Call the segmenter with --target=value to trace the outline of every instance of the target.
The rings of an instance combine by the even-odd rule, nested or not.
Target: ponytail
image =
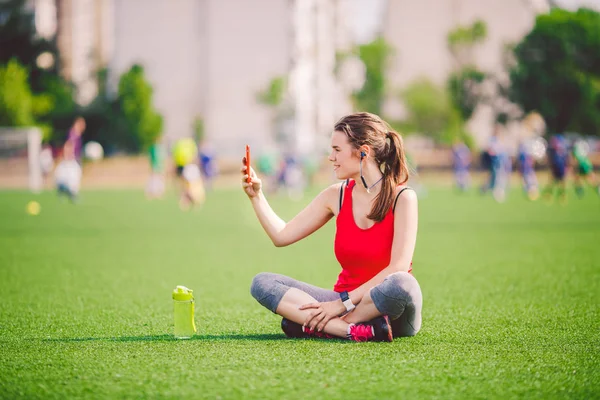
[[[388,131],[386,134],[386,144],[384,153],[379,161],[383,175],[382,186],[380,191],[376,198],[371,212],[368,216],[368,218],[378,222],[382,221],[390,209],[393,205],[395,191],[396,187],[407,182],[409,177],[409,170],[404,150],[402,138],[396,131]]]

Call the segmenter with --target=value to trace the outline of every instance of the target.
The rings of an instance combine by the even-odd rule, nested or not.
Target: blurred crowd
[[[497,202],[505,202],[513,170],[519,174],[523,194],[530,200],[537,200],[541,194],[548,202],[557,199],[562,204],[567,203],[567,189],[570,181],[577,196],[583,197],[587,186],[600,196],[600,184],[589,156],[595,145],[579,135],[571,133],[551,135],[548,141],[541,136],[521,140],[518,144],[517,154],[512,155],[500,136],[497,128],[485,148],[481,152],[480,164],[488,175],[480,190],[482,194],[490,193]],[[470,171],[473,159],[470,149],[462,142],[456,141],[452,147],[454,172],[456,188],[460,191],[468,190],[471,182]],[[537,175],[540,165],[546,165],[550,173],[548,181],[541,188]]]

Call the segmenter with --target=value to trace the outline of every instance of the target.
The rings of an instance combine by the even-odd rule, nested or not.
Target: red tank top
[[[368,229],[362,229],[357,226],[354,219],[353,210],[352,191],[356,181],[350,180],[344,191],[342,206],[336,220],[336,230],[334,246],[335,255],[342,268],[342,270],[334,287],[334,291],[339,292],[353,290],[369,280],[390,264],[391,254],[394,231],[394,218],[392,206],[382,221],[376,223]],[[409,268],[410,273],[413,268]]]

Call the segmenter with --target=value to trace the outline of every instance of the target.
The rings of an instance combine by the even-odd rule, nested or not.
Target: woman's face
[[[328,158],[333,164],[334,171],[337,179],[341,180],[351,178],[358,172],[360,159],[358,155],[358,151],[351,145],[345,133],[340,131],[333,131],[331,139],[331,151]]]

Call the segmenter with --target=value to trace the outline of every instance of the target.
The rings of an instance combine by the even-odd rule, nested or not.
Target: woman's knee
[[[277,274],[271,273],[263,272],[258,274],[253,278],[250,290],[252,296],[257,300],[259,300],[265,297],[273,286]]]
[[[415,278],[408,272],[401,271],[392,274],[386,277],[382,285],[381,289],[387,296],[395,298],[409,298],[415,301],[419,301],[422,297],[420,286]]]
[[[398,318],[391,321],[391,324],[394,337],[411,337],[416,335],[420,330],[422,321],[420,313],[417,313],[415,309],[409,308]]]
[[[283,296],[290,288],[284,283],[286,278],[282,275],[271,273],[258,273],[253,279],[250,290],[253,297],[263,306],[275,313],[278,306]]]

